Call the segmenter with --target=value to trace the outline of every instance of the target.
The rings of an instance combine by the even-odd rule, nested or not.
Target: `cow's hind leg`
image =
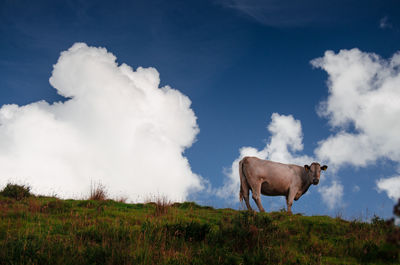
[[[252,211],[252,208],[249,201],[249,188],[247,184],[242,182],[241,185],[241,193],[245,202],[246,206],[248,210]]]
[[[265,212],[265,211],[261,203],[261,183],[258,183],[252,190],[252,196],[260,211],[261,212]]]
[[[247,207],[248,210],[252,211],[252,207],[250,206],[249,197],[249,192],[250,188],[247,181],[244,171],[243,164],[243,159],[239,164],[240,185],[240,192],[239,197],[240,195],[240,200],[243,198]]]

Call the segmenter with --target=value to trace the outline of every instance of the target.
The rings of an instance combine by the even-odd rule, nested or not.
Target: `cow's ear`
[[[322,168],[320,169],[325,171],[328,167],[329,166],[325,165],[321,167]]]
[[[304,167],[307,173],[308,170],[310,170],[310,167],[308,165],[304,165]]]

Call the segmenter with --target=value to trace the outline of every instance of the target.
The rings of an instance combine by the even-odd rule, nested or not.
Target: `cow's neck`
[[[304,172],[302,180],[302,194],[305,194],[308,190],[312,183],[312,182],[308,177],[308,175],[306,171],[304,169]]]

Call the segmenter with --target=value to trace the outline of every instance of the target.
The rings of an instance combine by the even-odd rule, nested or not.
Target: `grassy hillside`
[[[260,213],[203,207],[190,202],[169,205],[164,202],[141,204],[128,204],[111,200],[61,200],[49,197],[12,198],[0,196],[0,264],[400,264],[399,246],[387,241],[388,235],[395,233],[398,228],[376,217],[371,224],[355,221],[350,221],[324,216],[315,216],[289,215],[284,212]]]

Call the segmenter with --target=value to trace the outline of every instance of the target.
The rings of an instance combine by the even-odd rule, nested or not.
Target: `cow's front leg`
[[[252,191],[252,196],[260,211],[261,212],[265,212],[265,211],[261,203],[261,183],[259,183]]]
[[[293,203],[294,198],[296,194],[296,191],[291,189],[289,192],[289,193],[286,197],[287,208],[287,212],[290,214],[292,213],[291,208],[291,207]]]

